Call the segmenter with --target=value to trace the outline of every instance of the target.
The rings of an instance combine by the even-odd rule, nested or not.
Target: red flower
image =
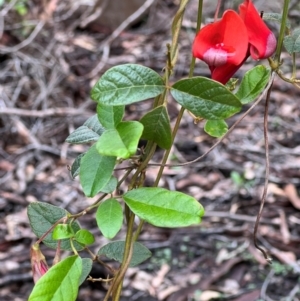
[[[239,6],[240,15],[244,22],[247,29],[250,47],[250,53],[252,58],[257,59],[261,59],[270,57],[274,52],[276,48],[276,43],[277,45],[276,39],[274,35],[266,25],[261,18],[258,12],[251,1],[252,0],[246,0]]]
[[[240,16],[234,10],[226,10],[220,20],[205,26],[200,30],[195,39],[193,45],[193,55],[207,63],[211,71],[211,78],[225,84],[243,64],[250,54],[255,59],[267,58],[272,55],[276,47],[276,40],[274,35],[268,28],[260,17],[257,11],[250,0],[246,0],[240,6]]]
[[[39,244],[33,244],[31,247],[30,255],[31,259],[31,263],[33,275],[34,283],[36,283],[48,270],[48,266],[46,262],[45,258],[41,251],[40,252]]]

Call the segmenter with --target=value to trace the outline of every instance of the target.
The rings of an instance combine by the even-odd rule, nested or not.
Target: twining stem
[[[170,149],[166,151],[162,160],[161,165],[156,178],[155,182],[153,186],[156,187],[157,187],[162,175],[168,158],[171,151],[171,147]],[[172,132],[172,145],[174,142],[174,140],[180,125],[181,120],[185,109],[182,107],[177,117],[175,125]]]
[[[185,8],[189,0],[181,0],[179,8],[175,16],[174,17],[172,24],[172,42],[170,51],[171,61],[172,65],[174,66],[176,63],[178,51],[178,41],[182,23],[184,11],[185,11]],[[199,0],[201,1],[203,0]]]
[[[218,0],[218,2],[214,17],[214,22],[216,22],[218,18],[219,12],[221,5],[222,0]]]
[[[293,81],[294,79],[295,81],[297,68],[296,63],[296,53],[292,53],[292,74],[291,78]]]
[[[203,4],[203,0],[199,0],[198,5],[198,14],[197,18],[196,33],[197,34],[201,27],[202,18]],[[192,57],[190,66],[189,71],[189,78],[193,76],[195,67],[196,58],[194,57]]]
[[[36,244],[40,244],[46,237],[57,225],[61,223],[65,223],[67,221],[67,217],[65,216],[63,217],[58,220],[52,225],[51,226],[38,240],[36,243]]]
[[[265,170],[265,180],[263,192],[260,206],[259,211],[257,215],[255,224],[254,228],[253,241],[256,248],[262,252],[264,256],[268,263],[272,264],[272,258],[268,256],[267,252],[262,248],[258,245],[257,238],[257,233],[264,206],[266,199],[268,187],[269,179],[270,168],[269,151],[268,127],[268,117],[269,107],[270,97],[272,89],[273,81],[272,82],[272,83],[268,89],[267,92],[265,105],[264,120],[264,130],[265,152],[266,163]]]
[[[123,278],[130,263],[133,251],[133,238],[132,240],[133,233],[133,228],[135,215],[132,213],[129,219],[127,227],[126,239],[125,242],[123,260],[119,269],[119,270],[107,292],[105,297],[103,301],[108,301],[111,295],[113,295],[113,301],[117,301],[119,300],[121,295],[122,285]]]
[[[130,182],[128,191],[129,190],[130,190],[137,187],[142,185],[141,181],[139,181],[139,178],[146,168],[150,160],[155,152],[157,145],[153,141],[149,141],[146,146],[144,157],[143,155],[142,160],[140,163]]]
[[[160,166],[155,182],[153,186],[157,187],[160,180],[162,176],[164,168],[165,168],[167,160],[171,151],[171,149],[170,149],[165,152],[165,153]],[[173,145],[175,138],[176,135],[185,109],[182,107],[177,117],[172,133],[172,145]],[[197,23],[196,32],[198,32],[201,26],[202,19],[203,1],[204,0],[199,0],[198,4],[198,8]],[[191,61],[189,73],[189,77],[192,77],[194,72],[195,64],[195,58],[193,57]]]
[[[282,50],[283,42],[285,35],[286,30],[287,20],[289,5],[290,0],[284,0],[283,13],[282,12],[281,25],[278,39],[277,46],[274,59],[276,65],[279,66],[280,64],[280,58]]]
[[[134,242],[132,238],[133,238],[133,228],[135,216],[132,212],[131,214],[128,223],[127,228],[128,230],[126,236],[124,251],[123,260],[118,273],[115,278],[112,285],[111,284],[112,292],[116,286],[117,288],[118,289],[114,292],[113,301],[118,301],[120,297],[122,288],[122,281],[127,269],[129,266],[131,259],[133,251],[133,246]]]

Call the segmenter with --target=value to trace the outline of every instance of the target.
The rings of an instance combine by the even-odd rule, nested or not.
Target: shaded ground
[[[89,99],[89,91],[100,75],[111,66],[123,63],[140,63],[161,72],[165,62],[166,43],[170,40],[169,30],[171,19],[177,8],[177,1],[160,1],[132,28],[121,31],[113,41],[111,31],[95,22],[83,27],[80,22],[89,6],[75,6],[68,1],[61,3],[50,1],[41,8],[36,1],[28,1],[29,10],[24,18],[14,9],[1,8],[4,19],[4,29],[0,44],[0,111],[1,115],[0,182],[0,300],[26,300],[33,286],[29,258],[29,248],[35,237],[30,231],[25,208],[32,201],[47,202],[64,208],[74,213],[80,211],[93,201],[84,197],[77,180],[71,179],[67,168],[84,147],[67,145],[64,141],[69,134],[95,112],[95,104]],[[263,104],[258,105],[223,143],[204,159],[188,167],[166,168],[161,186],[183,191],[197,198],[206,207],[206,215],[201,226],[182,229],[160,229],[146,225],[140,239],[154,254],[148,262],[129,270],[124,286],[123,300],[232,300],[239,301],[262,300],[300,300],[300,201],[298,194],[300,183],[299,143],[300,139],[298,91],[276,78],[272,95],[269,116],[271,173],[267,202],[258,232],[260,244],[269,250],[274,260],[273,266],[269,266],[261,254],[253,247],[252,234],[264,182],[265,155],[263,133]],[[172,152],[171,162],[186,162],[198,157],[217,141],[204,133],[202,124],[195,125],[190,116],[186,113]],[[194,9],[196,4],[192,1],[186,13],[178,66],[173,79],[187,76],[191,44],[194,38],[195,22]],[[105,290],[99,283],[87,283],[81,287],[78,300],[102,300]],[[139,119],[150,106],[149,102],[127,107],[127,119]],[[87,214],[79,221],[94,233],[98,233],[96,225]],[[179,108],[170,100],[169,111],[174,122]],[[90,274],[94,277],[106,277],[105,271],[96,266]],[[195,74],[208,75],[207,67],[198,62]],[[158,170],[152,167],[147,174],[151,183]],[[53,250],[43,249],[50,263],[54,255]],[[95,251],[106,242],[103,238],[97,237]],[[293,4],[291,15],[297,18],[298,7]],[[285,55],[285,72],[289,72],[289,57]],[[241,75],[251,67],[247,63],[237,75]],[[214,7],[206,6],[207,15],[212,16]],[[159,160],[163,154],[159,151],[154,160]],[[237,116],[228,121],[233,124]],[[271,9],[279,11],[279,6]]]

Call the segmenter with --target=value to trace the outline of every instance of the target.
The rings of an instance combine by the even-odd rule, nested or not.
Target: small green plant
[[[14,8],[15,11],[21,16],[23,16],[27,14],[28,13],[27,2],[29,0],[18,0],[15,5]]]
[[[276,275],[281,275],[285,276],[293,270],[294,269],[290,266],[285,264],[281,264],[280,262],[274,261],[272,265],[272,267]]]
[[[232,10],[225,11],[222,18],[218,21],[218,9],[214,22],[205,26],[200,30],[203,0],[199,0],[197,34],[192,49],[194,56],[191,61],[189,77],[181,79],[172,84],[170,79],[174,71],[179,53],[179,38],[183,16],[188,0],[181,0],[172,24],[172,41],[167,46],[166,65],[162,74],[142,65],[134,64],[119,65],[111,68],[104,73],[92,89],[91,97],[97,104],[97,113],[70,135],[66,141],[73,144],[86,144],[88,148],[86,152],[78,156],[71,167],[71,174],[74,178],[78,175],[84,195],[88,198],[96,197],[96,201],[80,212],[72,214],[61,208],[40,202],[32,203],[28,206],[28,215],[31,227],[38,240],[32,247],[32,265],[36,283],[28,301],[74,301],[77,296],[78,288],[85,279],[105,282],[110,286],[103,301],[120,300],[124,276],[128,267],[139,265],[151,256],[151,252],[137,240],[145,222],[158,227],[174,228],[200,224],[205,211],[201,204],[190,195],[158,187],[180,124],[184,111],[188,110],[196,122],[205,121],[204,130],[213,137],[225,137],[233,130],[228,128],[226,120],[241,111],[243,107],[256,99],[255,106],[270,90],[276,72],[282,79],[297,85],[299,81],[295,77],[295,54],[300,52],[300,46],[298,42],[299,31],[286,31],[288,6],[289,1],[285,0],[282,16],[273,14],[273,19],[282,23],[277,45],[274,34],[269,30],[250,0],[244,0],[239,7],[239,13]],[[246,72],[241,82],[235,90],[236,82],[233,88],[228,89],[225,85],[250,55],[255,59],[269,58],[270,69],[261,64]],[[94,234],[80,226],[79,222],[82,215],[95,213],[95,220],[99,229],[99,234],[112,241],[104,245],[98,246],[95,253],[90,246],[95,244]],[[144,101],[153,98],[151,111],[145,112],[140,120],[128,121],[124,116],[125,106]],[[283,42],[294,60],[293,78],[286,78],[280,71],[281,62],[280,58]],[[211,72],[212,79],[193,75],[196,57],[207,63]],[[167,106],[170,96],[181,106],[174,128],[171,127]],[[48,269],[45,260],[38,247],[42,242],[47,246],[56,250],[53,266]],[[94,279],[88,276],[93,264],[100,264],[107,268],[108,279]],[[153,165],[160,166],[156,179],[151,187],[146,187],[147,170]],[[153,164],[151,160],[158,147],[165,151],[162,163]],[[104,263],[104,257],[120,262],[117,269]],[[20,14],[26,13],[26,2],[19,0],[17,8]],[[127,234],[121,240],[113,240],[123,226]],[[147,140],[147,145],[142,148],[138,148],[140,139]],[[61,251],[69,251],[71,255],[61,259]],[[122,183],[128,183],[125,192],[120,189]],[[169,254],[164,254],[166,260],[171,261]],[[241,178],[235,175],[235,181],[241,182]],[[91,256],[82,257],[82,251]],[[192,164],[201,158],[185,164]]]
[[[27,4],[28,0],[17,0],[14,5],[13,8],[20,16],[23,16],[27,14],[28,13],[28,9]],[[6,2],[9,3],[13,1],[11,0],[0,0],[0,7],[4,5]]]

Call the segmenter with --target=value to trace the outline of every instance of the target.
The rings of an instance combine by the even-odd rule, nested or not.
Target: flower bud
[[[45,258],[41,251],[40,252],[39,244],[33,244],[31,247],[30,255],[31,259],[31,263],[33,275],[34,284],[35,283],[48,271],[48,266],[46,262]]]

